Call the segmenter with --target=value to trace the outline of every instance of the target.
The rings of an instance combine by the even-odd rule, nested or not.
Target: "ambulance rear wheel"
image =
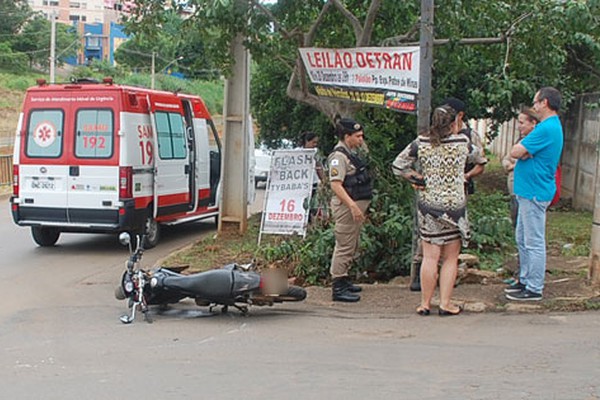
[[[32,227],[31,230],[32,236],[34,240],[39,246],[44,247],[53,246],[58,240],[60,235],[60,231],[54,228],[38,227]]]
[[[160,237],[160,226],[156,220],[150,214],[146,219],[144,226],[144,235],[145,235],[143,244],[145,249],[149,249],[154,247],[158,244]]]

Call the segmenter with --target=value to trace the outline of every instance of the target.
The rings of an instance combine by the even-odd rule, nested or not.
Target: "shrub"
[[[389,279],[400,274],[408,274],[410,269],[412,234],[412,212],[414,200],[414,193],[406,183],[400,182],[388,171],[380,170],[375,166],[375,194],[368,212],[368,218],[361,231],[360,246],[361,256],[355,261],[350,273],[356,278],[369,281]],[[269,262],[280,262],[308,284],[325,283],[329,278],[329,268],[335,242],[334,233],[334,224],[329,220],[315,220],[309,228],[305,238],[287,238],[279,242],[265,245],[260,254]],[[321,200],[321,204],[325,205],[327,200]]]

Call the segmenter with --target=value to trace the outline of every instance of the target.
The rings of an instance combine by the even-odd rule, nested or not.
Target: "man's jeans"
[[[520,282],[526,286],[527,290],[541,294],[543,290],[544,284],[546,265],[546,243],[545,239],[546,211],[551,201],[539,201],[535,199],[531,200],[516,195],[518,204],[518,213],[516,231],[516,241],[519,253],[520,269]]]

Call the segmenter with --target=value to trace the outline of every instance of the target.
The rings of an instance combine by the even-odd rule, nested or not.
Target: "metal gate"
[[[13,155],[0,155],[0,186],[12,185],[12,173]]]

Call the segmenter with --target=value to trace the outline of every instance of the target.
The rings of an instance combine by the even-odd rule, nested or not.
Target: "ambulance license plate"
[[[40,179],[32,179],[30,182],[30,186],[32,190],[56,190],[56,184],[54,180]]]

